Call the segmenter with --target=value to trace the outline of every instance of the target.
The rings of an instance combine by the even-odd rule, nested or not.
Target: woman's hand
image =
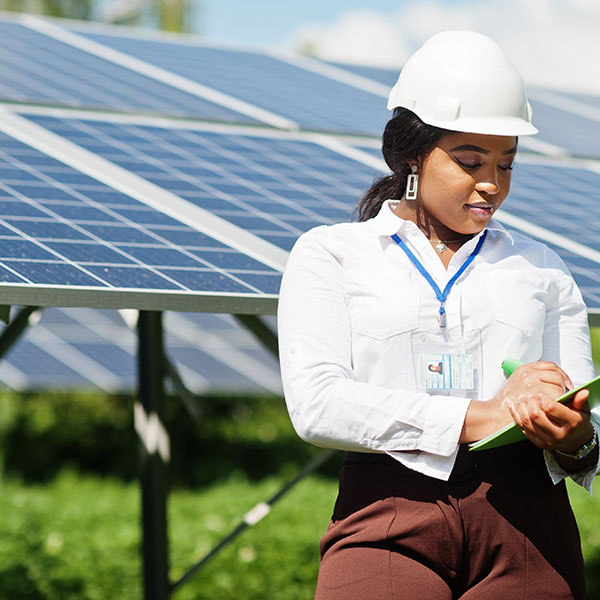
[[[580,390],[568,404],[557,403],[556,399],[574,386],[565,372],[553,362],[537,362],[519,366],[512,374],[497,396],[490,401],[482,402],[472,401],[469,407],[460,441],[467,442],[479,440],[513,421],[519,426],[527,437],[539,448],[574,452],[592,438],[593,433],[587,400],[589,394],[588,390]]]
[[[507,405],[514,420],[528,438],[539,448],[569,452],[574,452],[592,438],[593,430],[590,420],[590,409],[587,401],[589,390],[580,390],[568,404],[557,403],[556,399],[573,386],[571,381],[564,371],[553,363],[539,362],[521,366],[516,369],[500,393]]]

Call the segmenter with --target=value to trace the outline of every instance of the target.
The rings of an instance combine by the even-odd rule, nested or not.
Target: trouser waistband
[[[537,463],[542,467],[544,463],[542,451],[537,448],[528,440],[493,449],[469,452],[468,444],[460,444],[453,469],[448,481],[453,482],[463,481],[475,477],[479,472],[507,470],[514,471],[526,465],[529,470]],[[373,453],[347,452],[344,459],[344,463],[365,463],[384,464],[398,470],[402,474],[413,474],[417,473],[385,453]]]

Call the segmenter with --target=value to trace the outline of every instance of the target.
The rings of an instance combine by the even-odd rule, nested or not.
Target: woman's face
[[[513,136],[496,136],[457,132],[442,136],[431,152],[419,164],[419,187],[418,201],[436,230],[441,233],[439,225],[452,231],[464,234],[476,234],[482,230],[507,196],[510,188],[512,166],[517,148],[517,139]]]

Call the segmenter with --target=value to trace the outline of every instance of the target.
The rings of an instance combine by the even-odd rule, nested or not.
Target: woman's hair
[[[392,171],[392,175],[384,177],[374,182],[361,199],[355,211],[360,222],[376,216],[383,202],[388,199],[399,199],[403,197],[406,187],[407,177],[410,172],[409,161],[416,161],[429,153],[442,135],[449,133],[447,130],[425,124],[417,115],[405,108],[397,108],[392,119],[386,125],[382,139],[382,153],[387,164]]]

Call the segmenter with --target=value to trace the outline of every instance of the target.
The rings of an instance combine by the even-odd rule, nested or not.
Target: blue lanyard
[[[446,326],[446,320],[445,303],[453,285],[471,263],[479,252],[487,235],[487,229],[480,238],[475,248],[452,278],[450,279],[442,292],[436,283],[426,269],[398,235],[394,233],[391,237],[402,249],[433,289],[440,304],[438,322],[441,328]]]

